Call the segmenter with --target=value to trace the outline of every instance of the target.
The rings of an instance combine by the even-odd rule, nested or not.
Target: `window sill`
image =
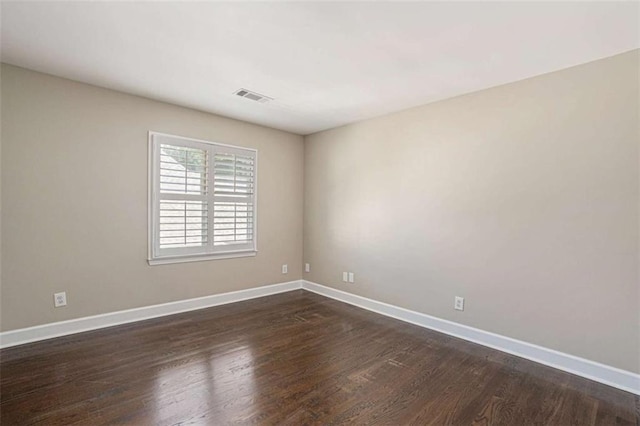
[[[176,256],[161,257],[153,259],[147,259],[150,266],[158,265],[180,263],[214,260],[248,257],[255,257],[258,251],[252,250],[245,251],[224,253],[200,255]]]

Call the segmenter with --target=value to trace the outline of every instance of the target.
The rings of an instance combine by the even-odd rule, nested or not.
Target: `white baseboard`
[[[309,291],[377,313],[502,351],[633,393],[640,396],[640,375],[561,352],[478,329],[349,293],[304,280],[297,280],[288,282],[174,302],[120,311],[47,324],[0,333],[0,348],[4,348],[47,339],[184,312],[242,301],[285,292],[302,288]]]
[[[301,280],[292,281],[208,296],[108,313],[25,328],[0,333],[0,348],[4,348],[47,339],[139,321],[189,311],[242,301],[289,291],[302,288]]]
[[[306,290],[371,311],[406,322],[453,336],[514,355],[552,367],[639,395],[640,395],[640,375],[632,372],[620,369],[540,346],[442,319],[342,291],[304,280],[301,287]]]

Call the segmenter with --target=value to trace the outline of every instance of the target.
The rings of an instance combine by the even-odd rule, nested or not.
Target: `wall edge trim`
[[[530,343],[425,314],[343,291],[302,279],[302,289],[386,316],[429,329],[504,352],[585,378],[635,394],[640,396],[640,374],[618,368]]]
[[[8,331],[0,333],[0,348],[7,348],[48,339],[176,314],[258,298],[301,289],[395,319],[475,343],[573,374],[638,395],[640,395],[640,374],[635,373],[537,345],[403,308],[305,280],[294,280],[285,282],[218,294],[79,318]]]
[[[7,331],[0,333],[0,349],[78,333],[100,329],[170,315],[252,299],[290,291],[303,288],[300,280],[279,283],[189,299],[141,307],[73,319]]]

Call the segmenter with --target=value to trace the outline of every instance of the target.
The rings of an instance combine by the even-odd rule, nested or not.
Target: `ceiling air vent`
[[[246,89],[240,89],[233,93],[233,94],[255,101],[262,103],[265,103],[273,100],[274,99],[248,90]]]

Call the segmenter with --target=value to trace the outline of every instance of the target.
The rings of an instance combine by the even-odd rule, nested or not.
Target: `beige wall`
[[[302,261],[303,145],[301,136],[103,89],[9,66],[2,65],[2,106],[2,247],[1,330],[8,330],[96,314],[300,279]],[[152,130],[254,148],[259,150],[258,201],[258,253],[257,257],[155,266],[147,265],[147,130]],[[54,309],[52,294],[67,290],[68,307]],[[289,264],[289,274],[280,274],[283,263]]]
[[[311,263],[311,272],[304,277],[311,281],[640,373],[639,232],[639,53],[635,51],[577,67],[311,135],[305,139],[305,261]],[[465,312],[453,311],[454,295],[465,296]],[[344,284],[341,279],[342,270],[356,273],[356,284]]]
[[[312,135],[303,144],[300,136],[57,78],[2,64],[1,157],[1,331],[297,279],[302,276],[302,201],[304,197],[304,261],[311,263],[312,271],[305,279],[640,373],[640,229],[639,162],[640,127],[638,50],[589,64]],[[147,266],[147,133],[148,129],[259,149],[258,257],[156,266]],[[51,294],[66,289],[70,306],[54,310]],[[452,310],[454,295],[466,297],[465,312]],[[356,284],[343,284],[342,271],[356,272]],[[282,263],[289,263],[289,275],[279,273]]]

